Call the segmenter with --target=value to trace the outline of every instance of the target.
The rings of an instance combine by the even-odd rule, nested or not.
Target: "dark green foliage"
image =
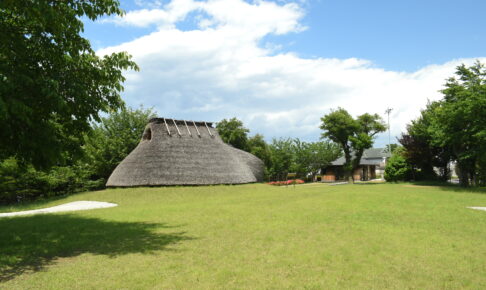
[[[393,154],[387,161],[384,174],[385,181],[407,181],[412,179],[412,170],[410,165],[407,161],[404,155],[405,150],[401,147],[400,147],[395,150]]]
[[[457,171],[461,186],[467,186],[471,184],[486,185],[485,170],[486,164],[486,68],[480,62],[476,62],[473,66],[469,67],[462,65],[457,68],[456,74],[458,78],[449,78],[445,84],[446,89],[442,90],[444,96],[442,100],[430,103],[422,113],[420,119],[414,120],[400,140],[406,151],[404,155],[410,164],[419,169],[424,178],[429,179],[433,177],[432,166],[441,168],[441,179],[446,180],[449,176],[448,161],[457,161]]]
[[[486,180],[481,179],[481,168],[485,168],[484,159],[486,151],[486,67],[478,61],[473,66],[469,67],[462,65],[457,68],[456,74],[458,78],[449,78],[445,86],[447,88],[441,91],[444,95],[444,99],[439,101],[432,120],[431,131],[434,141],[434,145],[451,148],[453,156],[456,161],[461,173],[459,177],[461,185],[468,186],[470,183],[479,185],[486,184]]]
[[[386,130],[386,127],[381,117],[376,114],[372,115],[367,113],[359,116],[355,119],[343,108],[339,108],[321,118],[322,123],[320,127],[323,130],[322,137],[330,140],[338,144],[341,148],[344,154],[345,160],[344,168],[347,179],[353,182],[353,177],[352,173],[359,165],[364,150],[368,149],[372,147],[375,135]]]
[[[120,108],[123,103],[119,95],[123,88],[121,84],[125,79],[121,72],[126,69],[139,69],[126,53],[119,53],[98,57],[92,49],[88,40],[80,36],[83,30],[82,16],[94,20],[105,15],[122,15],[123,11],[119,7],[119,2],[111,0],[84,0],[43,1],[27,0],[1,0],[0,8],[0,129],[0,160],[13,156],[22,163],[31,164],[37,168],[46,168],[64,162],[67,151],[69,156],[79,152],[81,142],[80,137],[90,129],[90,121],[99,121],[99,112]]]
[[[244,125],[242,121],[235,117],[228,120],[224,119],[216,124],[216,128],[222,140],[226,143],[231,145],[236,148],[246,151],[252,154],[261,159],[264,163],[266,168],[270,167],[271,161],[271,153],[268,145],[265,141],[263,135],[257,134],[251,137],[248,137],[249,130]]]
[[[264,141],[264,136],[260,134],[256,134],[255,136],[249,138],[247,142],[248,152],[252,154],[261,159],[264,163],[266,167],[270,166],[271,162],[271,153],[268,144]]]
[[[263,135],[257,134],[252,137],[248,137],[249,130],[245,128],[243,122],[235,118],[228,120],[224,119],[216,125],[217,130],[223,141],[239,149],[244,150],[255,155],[263,161],[265,165],[265,180],[286,180],[288,172],[296,173],[301,178],[305,178],[309,175],[313,176],[321,169],[340,156],[341,152],[340,148],[335,143],[327,142],[303,142],[298,139],[285,138],[275,139],[269,144],[266,143]]]
[[[101,123],[93,124],[92,132],[83,137],[85,144],[82,148],[83,159],[73,160],[70,166],[55,166],[47,170],[37,170],[31,165],[26,165],[13,158],[9,158],[0,163],[0,203],[7,203],[18,202],[67,194],[82,191],[104,188],[107,179],[116,166],[134,149],[140,140],[143,131],[149,119],[155,116],[152,110],[142,108],[135,110],[129,108],[116,111],[106,117],[101,119]]]
[[[477,182],[479,186],[486,186],[486,154],[483,155],[478,157],[476,170],[477,178]]]
[[[90,179],[102,179],[106,181],[115,168],[138,144],[149,119],[155,117],[153,110],[141,108],[134,110],[130,108],[124,108],[112,113],[107,117],[102,118],[100,124],[94,124],[92,132],[86,136],[84,149],[85,157],[85,166],[88,167],[91,174]]]
[[[243,122],[234,117],[234,118],[228,120],[224,119],[217,123],[216,128],[220,136],[224,142],[231,145],[236,148],[243,150],[248,151],[248,138],[247,134],[249,133],[249,129],[244,127]]]
[[[268,146],[270,147],[271,165],[268,169],[269,178],[272,180],[286,180],[288,172],[291,172],[291,167],[294,158],[292,145],[293,141],[289,138],[285,139],[281,138],[282,139],[273,139],[271,144]]]
[[[414,180],[432,180],[439,179],[443,181],[447,180],[451,176],[447,165],[451,158],[451,151],[449,147],[445,146],[439,146],[434,143],[433,134],[431,130],[431,126],[434,116],[434,111],[437,107],[438,103],[429,103],[426,109],[421,112],[421,116],[417,119],[412,121],[407,127],[407,132],[400,137],[399,141],[404,148],[403,155],[412,168],[412,175]],[[439,177],[434,170],[434,167],[440,168],[441,175]]]
[[[53,167],[47,171],[36,170],[32,165],[22,166],[18,161],[13,158],[9,158],[0,163],[0,204],[28,201],[40,198],[45,198],[82,191],[103,188],[104,184],[103,180],[88,180],[86,173],[81,167],[77,166]]]
[[[248,147],[248,152],[254,155],[264,162],[264,180],[269,180],[269,169],[272,163],[271,156],[271,152],[269,146],[264,139],[264,136],[260,134],[256,134],[255,136],[249,138],[247,143]]]
[[[330,164],[334,160],[340,157],[341,153],[340,147],[335,143],[320,141],[322,142],[305,142],[298,139],[285,139],[275,139],[269,144],[271,160],[270,167],[268,168],[269,178],[272,180],[286,180],[288,172],[296,173],[299,178],[305,179],[309,177],[311,179],[323,168]]]
[[[385,147],[385,152],[389,152],[393,153],[398,147],[398,144],[391,143],[393,144],[387,144]]]
[[[311,179],[323,168],[329,165],[333,161],[340,157],[341,151],[340,146],[334,143],[321,141],[319,142],[304,142],[294,138],[292,146],[294,159],[291,167],[291,171],[296,173],[300,178],[306,178],[309,174]]]

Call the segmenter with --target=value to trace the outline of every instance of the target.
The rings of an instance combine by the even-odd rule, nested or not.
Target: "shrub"
[[[86,177],[90,174],[85,172],[83,168],[76,166],[54,167],[50,170],[45,172],[36,170],[31,166],[21,166],[13,157],[0,162],[0,204],[5,204],[19,202],[68,194],[83,191],[103,188],[105,182],[103,179],[95,180],[90,180]]]
[[[403,146],[395,150],[393,154],[389,159],[386,164],[384,175],[385,181],[407,181],[411,179],[412,175],[412,170],[410,164],[408,164],[403,154]]]

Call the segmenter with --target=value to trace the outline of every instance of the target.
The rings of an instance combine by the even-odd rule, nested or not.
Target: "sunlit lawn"
[[[486,289],[486,212],[468,209],[467,206],[486,206],[486,192],[462,191],[452,187],[415,186],[406,184],[330,185],[307,185],[280,187],[256,184],[237,186],[186,187],[118,189],[79,194],[30,207],[44,207],[77,200],[93,200],[119,203],[119,207],[63,214],[54,214],[0,219],[0,288],[100,289],[223,288],[318,288],[322,289],[351,288],[442,289],[457,288]],[[20,209],[3,207],[0,212]]]

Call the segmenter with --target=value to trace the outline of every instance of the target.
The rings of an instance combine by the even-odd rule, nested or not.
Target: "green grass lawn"
[[[467,209],[466,206],[486,206],[486,192],[463,191],[453,187],[417,186],[406,184],[373,184],[333,186],[317,184],[283,187],[254,184],[237,186],[186,187],[114,189],[84,193],[25,207],[2,207],[0,212],[55,205],[76,200],[90,200],[114,202],[120,206],[107,209],[0,219],[0,288],[96,289],[227,288],[297,288],[332,289],[341,288],[486,289],[486,212]]]

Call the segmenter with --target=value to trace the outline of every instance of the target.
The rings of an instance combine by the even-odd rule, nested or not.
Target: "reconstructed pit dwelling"
[[[108,179],[107,186],[116,187],[145,186],[178,185],[240,184],[263,181],[263,161],[251,154],[233,147],[224,143],[211,123],[160,118],[154,118],[149,121],[145,129],[141,140],[137,147],[119,164]]]

